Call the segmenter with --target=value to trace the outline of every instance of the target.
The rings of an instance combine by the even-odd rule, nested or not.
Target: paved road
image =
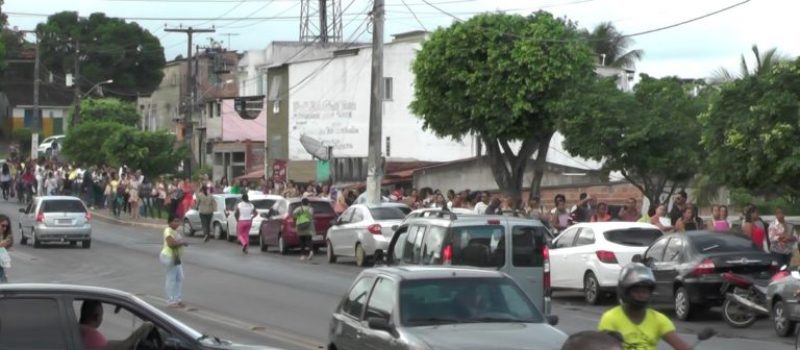
[[[324,347],[330,313],[359,271],[353,263],[327,264],[321,255],[312,263],[300,261],[297,255],[282,256],[274,252],[262,253],[255,249],[247,256],[243,255],[236,245],[223,241],[204,242],[196,237],[183,259],[186,276],[183,299],[191,307],[187,310],[166,310],[171,314],[202,332],[243,343],[269,345],[290,349],[316,349]],[[164,308],[163,291],[163,269],[156,258],[161,248],[160,230],[117,225],[95,220],[93,224],[93,244],[90,250],[65,246],[54,246],[41,249],[17,245],[12,254],[15,262],[8,275],[13,282],[57,282],[96,285],[120,289],[138,294],[155,305]],[[721,332],[718,337],[703,344],[699,349],[787,349],[792,342],[788,339],[778,339],[773,333],[767,320],[760,321],[754,327],[743,330],[731,329],[721,321],[717,313],[711,313],[698,322],[677,322],[678,331],[689,339],[702,328],[710,326]],[[556,293],[554,311],[562,319],[558,327],[568,333],[594,328],[601,313],[607,306],[590,307],[583,304],[578,293]],[[0,202],[0,213],[11,214],[15,228],[18,205]]]

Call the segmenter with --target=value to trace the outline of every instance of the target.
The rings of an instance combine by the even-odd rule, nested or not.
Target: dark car
[[[278,251],[282,254],[286,254],[288,250],[299,246],[300,242],[294,222],[293,211],[300,206],[301,198],[287,198],[276,201],[272,208],[266,213],[259,214],[264,218],[259,229],[260,247],[262,251],[267,251],[270,245],[278,247]],[[314,214],[313,220],[316,234],[313,238],[313,245],[315,249],[326,245],[326,237],[328,229],[333,223],[337,216],[330,200],[321,198],[308,198]]]
[[[267,347],[253,347],[238,345],[200,333],[129,293],[111,289],[87,286],[51,284],[0,284],[0,349],[84,349],[82,334],[89,326],[93,332],[100,332],[110,343],[118,343],[126,340],[139,343],[136,349],[166,349],[181,350],[204,349],[276,349]],[[85,314],[99,313],[101,317],[92,316],[85,319],[101,320],[97,329],[79,322],[85,310],[94,310]],[[145,323],[152,323],[152,330],[148,327]]]
[[[658,283],[653,296],[654,304],[674,307],[676,315],[680,320],[687,320],[700,311],[716,306],[720,306],[726,298],[721,290],[723,284],[722,273],[729,272],[744,275],[757,280],[768,279],[779,267],[770,255],[758,249],[749,238],[733,233],[725,233],[706,231],[692,231],[686,233],[666,235],[654,242],[643,255],[634,257],[634,261],[640,260],[652,269]]]

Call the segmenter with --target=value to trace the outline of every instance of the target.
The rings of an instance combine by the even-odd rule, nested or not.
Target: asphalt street
[[[269,345],[287,349],[324,349],[330,315],[359,271],[355,264],[347,261],[331,265],[325,261],[324,252],[311,263],[299,260],[298,254],[283,256],[274,251],[263,253],[255,247],[245,256],[237,245],[223,241],[204,242],[198,237],[191,239],[183,260],[185,272],[184,301],[190,306],[185,310],[166,310],[163,291],[164,271],[158,260],[161,244],[161,230],[119,225],[94,219],[92,249],[66,246],[50,246],[40,249],[19,245],[17,228],[18,204],[1,202],[0,212],[11,216],[17,244],[12,252],[13,266],[8,272],[10,282],[44,282],[95,285],[128,291],[159,307],[203,333],[247,344]],[[720,333],[717,337],[701,344],[697,349],[754,349],[765,350],[790,348],[795,339],[775,337],[768,319],[759,320],[753,327],[742,330],[730,328],[721,319],[718,312],[713,310],[696,322],[675,322],[679,332],[686,340],[693,340],[696,333],[706,327],[712,327]],[[586,306],[579,293],[557,292],[554,296],[554,313],[560,317],[558,328],[568,333],[595,328],[602,312],[613,305]]]

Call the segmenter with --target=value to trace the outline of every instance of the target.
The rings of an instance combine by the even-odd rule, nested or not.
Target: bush
[[[84,121],[69,129],[63,142],[62,153],[68,156],[72,160],[80,164],[95,165],[108,164],[108,158],[102,148],[107,139],[118,131],[124,129],[136,129],[118,123],[105,121]]]
[[[17,128],[12,130],[12,138],[15,142],[19,144],[21,149],[19,150],[21,154],[27,154],[30,152],[32,140],[31,139],[32,135],[32,131],[27,128]]]

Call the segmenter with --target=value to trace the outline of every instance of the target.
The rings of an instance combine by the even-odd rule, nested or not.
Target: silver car
[[[91,220],[92,216],[80,198],[69,196],[43,196],[35,198],[26,208],[20,208],[19,227],[21,234],[20,244],[27,244],[29,238],[34,248],[39,248],[44,243],[69,242],[71,246],[81,242],[83,248],[88,249],[91,245]]]
[[[558,350],[568,336],[554,327],[558,320],[555,316],[545,317],[512,279],[500,272],[468,268],[407,266],[398,268],[378,268],[362,271],[333,313],[329,328],[329,349],[344,350],[380,349],[385,350],[415,349],[496,349],[500,343],[505,350]]]
[[[241,194],[213,194],[212,197],[216,202],[216,210],[213,214],[210,226],[214,239],[222,239],[228,234],[227,217],[233,213],[236,205],[241,199]],[[182,229],[184,235],[193,236],[196,231],[202,231],[202,224],[199,213],[196,209],[190,209],[185,215]]]
[[[410,211],[409,207],[401,203],[382,203],[377,205],[359,204],[353,205],[343,212],[327,232],[327,255],[329,263],[334,263],[339,256],[355,257],[356,265],[360,267],[371,263],[375,256],[386,252],[395,229]]]
[[[795,266],[789,276],[772,282],[769,284],[766,295],[767,301],[767,305],[771,313],[774,328],[778,336],[784,337],[789,336],[794,334],[796,326],[800,320],[800,303],[798,303],[800,296],[800,273]]]

